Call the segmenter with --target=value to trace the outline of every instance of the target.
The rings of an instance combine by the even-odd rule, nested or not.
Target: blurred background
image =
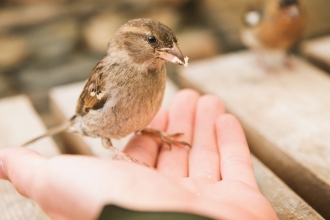
[[[48,126],[53,125],[49,112],[47,93],[50,88],[57,86],[87,79],[93,67],[105,54],[108,43],[118,28],[129,19],[147,17],[157,19],[173,29],[177,35],[182,52],[189,57],[191,62],[243,49],[239,36],[239,31],[242,25],[242,14],[253,5],[261,4],[264,0],[107,0],[85,0],[0,0],[0,98],[18,94],[27,94],[31,99],[37,111],[43,118]],[[330,34],[330,0],[301,0],[308,15],[308,24],[303,38],[311,38]],[[169,77],[175,81],[175,68],[173,64],[168,66]],[[299,54],[299,49],[293,51]]]

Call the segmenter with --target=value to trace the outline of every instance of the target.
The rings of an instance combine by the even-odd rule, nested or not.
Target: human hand
[[[167,145],[160,146],[157,141],[147,136],[137,135],[131,139],[125,150],[130,156],[148,164],[152,169],[132,163],[120,161],[83,156],[60,156],[49,159],[45,159],[33,151],[25,148],[11,148],[0,151],[0,158],[4,169],[0,174],[0,178],[9,180],[21,194],[36,201],[47,214],[53,219],[96,219],[105,204],[113,204],[133,210],[154,211],[172,211],[193,213],[217,219],[277,219],[276,214],[270,204],[259,191],[255,179],[249,151],[243,132],[237,120],[232,116],[224,113],[224,109],[221,103],[216,97],[208,95],[201,97],[195,92],[191,90],[184,90],[178,93],[169,112],[162,110],[152,122],[150,126],[164,130],[168,133],[184,132],[183,140],[193,144],[191,149],[174,145],[170,151]]]

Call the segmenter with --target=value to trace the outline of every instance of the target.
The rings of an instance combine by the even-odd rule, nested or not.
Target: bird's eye
[[[157,42],[157,38],[156,37],[152,35],[148,35],[147,38],[148,42],[151,44],[155,44]]]

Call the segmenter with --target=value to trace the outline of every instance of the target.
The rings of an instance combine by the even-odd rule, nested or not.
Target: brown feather
[[[292,46],[302,37],[303,33],[306,23],[306,15],[301,5],[297,3],[287,7],[280,7],[280,0],[269,0],[261,12],[256,11],[261,17],[259,23],[254,26],[250,27],[246,27],[242,32],[242,39],[244,44],[249,47],[257,49],[280,50],[287,50]],[[296,7],[296,15],[291,15],[289,10],[294,9],[291,7]]]
[[[101,79],[103,79],[103,77],[105,69],[105,65],[101,60],[94,68],[91,73],[90,77],[85,86],[80,96],[78,104],[76,110],[76,114],[80,115],[84,115],[85,114],[91,109],[96,110],[102,108],[108,97],[105,93],[105,88],[106,81]],[[98,98],[100,93],[105,95],[101,98]]]
[[[265,16],[264,21],[260,23],[260,25],[256,27],[256,34],[265,47],[272,49],[287,49],[290,47],[300,39],[303,33],[306,21],[305,15],[300,5],[297,5],[300,14],[296,17],[291,17],[284,11],[280,9],[277,1],[272,1],[266,8]]]

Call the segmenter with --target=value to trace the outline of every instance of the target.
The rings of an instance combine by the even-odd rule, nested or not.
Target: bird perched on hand
[[[66,123],[52,129],[46,134],[35,139],[25,144],[26,145],[46,136],[55,134],[68,129],[76,133],[92,137],[101,137],[103,146],[114,151],[116,155],[125,160],[130,161],[134,161],[134,159],[113,147],[111,141],[112,138],[117,139],[124,137],[133,132],[139,132],[156,136],[166,143],[171,144],[179,144],[190,145],[184,142],[181,142],[175,139],[178,135],[167,135],[157,130],[146,127],[155,116],[161,106],[164,94],[166,82],[166,74],[165,61],[186,66],[188,65],[188,57],[184,58],[177,44],[177,38],[170,28],[163,24],[153,19],[135,19],[129,21],[118,29],[114,37],[110,42],[107,54],[93,69],[87,82],[79,98],[76,110],[76,114]]]
[[[266,68],[275,68],[282,64],[289,66],[291,65],[289,57],[287,55],[288,49],[294,45],[302,36],[306,21],[306,17],[299,0],[268,0],[264,6],[264,7],[258,10],[251,10],[246,13],[244,17],[245,28],[242,30],[241,35],[242,42],[248,47],[253,49],[261,53],[263,63]]]

